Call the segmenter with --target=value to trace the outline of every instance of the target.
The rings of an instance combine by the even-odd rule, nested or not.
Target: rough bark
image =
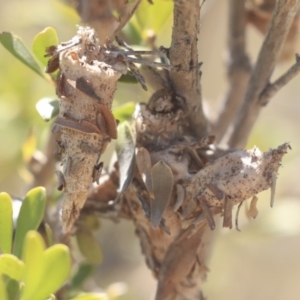
[[[57,85],[57,94],[61,98],[59,115],[55,121],[52,131],[54,135],[60,152],[63,169],[57,171],[59,181],[58,188],[64,190],[64,197],[62,211],[63,228],[66,233],[70,231],[81,210],[87,197],[89,186],[94,182],[99,180],[97,172],[101,172],[100,157],[110,140],[117,137],[116,122],[110,111],[117,82],[121,75],[126,72],[127,66],[118,60],[109,58],[102,53],[100,46],[95,38],[93,30],[80,27],[76,37],[70,43],[70,48],[65,50],[63,45],[53,50],[51,63],[58,55],[60,73]]]
[[[200,66],[198,59],[198,39],[200,24],[200,4],[199,0],[183,1],[185,0],[176,0],[174,3],[174,19],[171,45],[169,51],[169,55],[170,63],[176,68],[170,75],[173,91],[184,98],[186,102],[186,110],[188,113],[189,117],[187,118],[190,132],[199,139],[207,134],[207,122],[203,113],[200,77]]]

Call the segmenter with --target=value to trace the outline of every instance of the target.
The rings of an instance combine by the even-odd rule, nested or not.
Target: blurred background
[[[203,292],[210,300],[233,299],[251,300],[256,299],[289,300],[300,299],[300,186],[299,181],[300,155],[300,75],[278,93],[268,106],[264,108],[254,129],[247,148],[256,146],[265,151],[284,142],[290,142],[293,150],[286,155],[279,173],[277,184],[275,207],[271,210],[269,206],[270,191],[264,192],[259,195],[258,207],[259,213],[256,220],[247,220],[243,206],[240,213],[239,224],[241,232],[234,230],[221,230],[217,237],[208,265],[209,271]],[[54,87],[19,62],[6,50],[0,45],[0,191],[5,191],[16,197],[22,197],[27,190],[32,178],[26,167],[26,163],[35,149],[43,150],[49,134],[52,122],[44,122],[37,112],[35,106],[39,99],[47,96],[55,97]],[[97,285],[105,289],[113,283],[122,282],[128,287],[127,293],[118,299],[148,300],[153,298],[156,284],[150,272],[145,265],[138,240],[134,234],[133,224],[123,221],[115,225],[110,221],[101,220],[101,226],[98,232],[98,239],[102,248],[104,259],[97,272],[96,280],[85,283],[87,289],[93,288]],[[24,1],[12,0],[0,0],[0,31],[10,31],[22,38],[30,49],[34,36],[48,26],[55,28],[61,41],[68,41],[75,33],[79,19],[74,11],[57,0]],[[226,38],[228,7],[228,1],[211,1],[204,2],[199,43],[200,47],[200,58],[203,63],[202,87],[204,96],[213,111],[217,111],[226,89]],[[131,85],[120,83],[115,97],[114,106],[117,107],[129,101],[140,102],[147,101],[152,91],[145,92],[139,85]],[[249,28],[247,33],[249,53],[254,63],[263,38],[254,28]],[[157,46],[162,45],[168,47],[170,43],[172,20],[171,16],[166,19],[163,27],[157,33]],[[274,76],[276,78],[292,65],[294,61],[288,61],[277,66]],[[172,1],[163,1],[168,5],[172,6]]]

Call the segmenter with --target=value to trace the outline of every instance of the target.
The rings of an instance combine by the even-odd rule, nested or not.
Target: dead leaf
[[[149,193],[151,198],[154,198],[153,191],[152,175],[151,168],[152,168],[151,159],[150,155],[147,149],[141,147],[136,150],[136,160],[137,166],[143,181]]]
[[[174,181],[173,175],[172,171],[169,166],[162,161],[157,162],[152,168],[152,172],[153,188],[154,198],[151,202],[151,223],[154,229],[159,225],[162,218],[164,212],[169,202],[172,193]]]

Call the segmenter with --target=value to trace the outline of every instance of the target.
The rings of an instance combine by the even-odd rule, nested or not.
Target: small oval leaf
[[[119,189],[119,193],[122,194],[129,186],[133,177],[135,156],[135,142],[130,127],[130,125],[126,121],[118,126],[118,139],[116,145],[116,149],[119,165],[120,178]]]
[[[253,197],[252,198],[250,203],[250,207],[247,213],[248,213],[248,215],[254,219],[257,217],[258,213],[257,204],[258,198],[259,197],[255,196]]]
[[[43,56],[47,53],[46,52],[45,49],[51,46],[58,45],[58,37],[56,32],[54,28],[50,27],[48,27],[36,35],[33,41],[32,48],[32,50],[35,55],[44,66],[48,66],[47,65],[49,58]]]
[[[92,231],[81,229],[77,231],[76,236],[78,245],[80,250],[82,254],[86,259],[88,263],[93,264],[99,264],[103,261],[103,256],[102,251],[98,242],[91,232]]]
[[[25,45],[21,38],[20,38],[12,33],[8,32],[4,32],[0,33],[0,43],[14,56],[24,64],[34,71],[35,72],[42,77],[46,79],[46,75],[42,69],[37,62],[32,54]]]
[[[151,223],[154,229],[159,225],[162,218],[164,212],[169,202],[172,193],[174,181],[173,175],[172,171],[169,166],[162,161],[158,161],[152,168],[152,172],[153,188],[154,198],[151,202]]]
[[[21,207],[16,227],[16,232],[13,250],[13,252],[17,257],[21,257],[22,247],[25,236],[29,230],[36,230],[41,222],[44,214],[46,201],[46,193],[45,188],[41,187],[37,187],[29,191],[26,195]]]
[[[8,194],[6,193],[0,193],[0,247],[0,252],[3,253],[11,253],[12,247],[13,222],[13,217],[12,200]]]
[[[41,117],[47,122],[54,118],[54,117],[58,116],[59,112],[59,101],[60,100],[56,99],[45,97],[38,101],[36,105],[36,108]]]
[[[151,158],[149,153],[147,149],[141,147],[137,149],[136,158],[136,163],[141,176],[144,183],[148,191],[151,198],[153,198],[154,197],[153,192],[152,173],[152,169]]]
[[[116,119],[112,113],[109,108],[104,105],[100,104],[97,104],[99,105],[101,114],[105,121],[106,125],[107,132],[111,139],[117,139],[118,136]]]
[[[45,229],[46,243],[49,248],[51,246],[54,245],[54,239],[52,230],[50,226],[46,223],[45,224]]]
[[[24,275],[25,267],[24,263],[15,256],[11,254],[4,254],[0,255],[0,274],[4,274],[8,276],[13,279],[14,279],[18,281],[22,279]]]
[[[26,266],[24,280],[24,286],[21,298],[21,300],[29,300],[33,299],[38,300],[43,300],[50,296],[50,294],[56,292],[62,285],[69,275],[71,266],[71,260],[69,250],[65,245],[57,244],[45,250],[45,244],[40,234],[34,231],[30,231],[26,236],[24,245],[23,258]]]
[[[76,298],[71,298],[71,300],[107,300],[109,299],[107,295],[104,293],[85,293],[81,294],[75,297]]]
[[[20,283],[17,281],[13,279],[9,278],[10,279],[6,281],[6,290],[8,295],[8,299],[19,299],[20,291]],[[0,298],[1,300],[3,299],[1,298]]]
[[[24,242],[22,254],[22,258],[25,264],[24,287],[22,293],[22,300],[30,300],[35,296],[35,292],[39,287],[40,278],[42,273],[43,254],[45,249],[45,244],[43,239],[39,233],[35,231],[29,231],[26,235]]]
[[[63,284],[69,276],[71,268],[71,259],[69,250],[67,246],[61,244],[57,244],[47,249],[43,254],[42,272],[39,283],[40,283],[38,288],[35,292],[34,299],[39,300],[43,300],[48,297],[51,293],[55,293]],[[51,280],[48,279],[51,278]]]
[[[178,184],[176,184],[176,189],[177,195],[176,199],[173,209],[174,213],[175,212],[179,209],[182,204],[184,200],[185,195],[185,191],[182,185]]]

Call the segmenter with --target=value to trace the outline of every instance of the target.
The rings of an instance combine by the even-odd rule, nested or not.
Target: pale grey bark
[[[243,104],[235,118],[234,127],[229,141],[229,145],[234,148],[244,148],[261,109],[262,108],[262,104],[260,100],[261,95],[269,84],[269,81],[272,75],[282,47],[291,25],[300,7],[300,0],[277,0],[268,32],[262,46],[249,82]]]

